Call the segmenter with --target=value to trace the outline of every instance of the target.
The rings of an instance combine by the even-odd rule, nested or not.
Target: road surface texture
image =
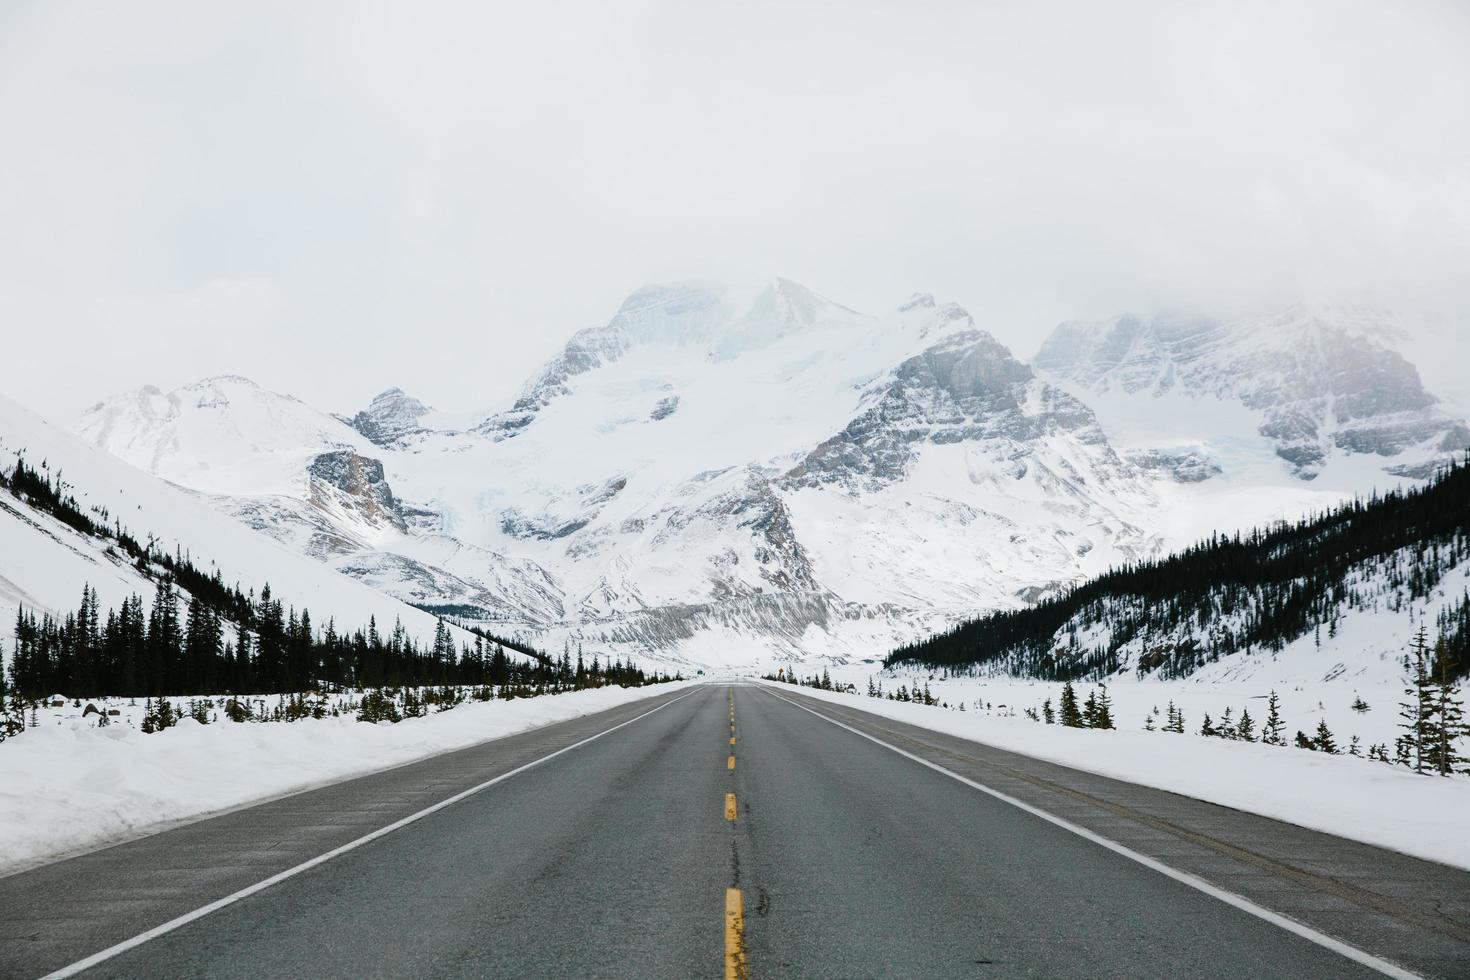
[[[234,812],[0,879],[0,976],[173,977],[925,977],[1470,977],[1470,874],[1221,807],[1073,770],[896,722],[773,687],[712,684],[660,695],[638,703]]]

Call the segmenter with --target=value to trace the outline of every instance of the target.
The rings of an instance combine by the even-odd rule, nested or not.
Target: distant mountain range
[[[917,294],[886,315],[860,314],[785,279],[746,288],[694,283],[647,287],[632,294],[606,326],[579,331],[512,403],[469,417],[449,417],[395,388],[361,410],[334,415],[234,376],[209,379],[166,393],[149,387],[96,404],[75,425],[85,440],[201,496],[211,507],[348,576],[413,605],[487,623],[555,649],[567,641],[674,662],[745,663],[772,656],[866,659],[987,610],[1019,608],[1115,565],[1155,556],[1207,533],[1320,510],[1358,491],[1421,479],[1470,442],[1464,423],[1442,410],[1403,355],[1393,320],[1370,312],[1298,309],[1236,321],[1124,318],[1058,328],[1031,365],[1019,361],[959,307]]]

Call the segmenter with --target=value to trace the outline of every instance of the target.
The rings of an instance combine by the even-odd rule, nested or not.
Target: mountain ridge
[[[79,424],[87,437],[209,496],[215,505],[343,572],[421,605],[451,605],[536,636],[548,647],[571,641],[667,658],[862,657],[985,608],[1017,608],[1089,573],[1159,553],[1203,531],[1329,504],[1370,481],[1402,478],[1344,466],[1355,447],[1330,445],[1311,490],[1273,452],[1281,445],[1232,388],[1226,440],[1115,432],[1081,377],[1053,352],[1025,365],[958,306],[917,293],[892,313],[866,316],[781,279],[749,287],[686,283],[647,286],[631,294],[605,326],[578,330],[510,405],[461,428],[444,428],[423,403],[391,387],[355,416],[327,416],[293,399],[280,409],[281,431],[252,434],[233,427],[93,410]],[[188,443],[205,433],[256,472],[246,481]],[[1433,464],[1420,441],[1373,459],[1415,467]],[[1250,468],[1237,464],[1229,440],[1256,445]],[[1137,388],[1151,395],[1164,375],[1157,361]],[[232,413],[197,402],[179,414]],[[708,655],[716,635],[735,652]],[[1360,407],[1353,420],[1382,421]],[[1202,319],[1208,337],[1222,329]]]

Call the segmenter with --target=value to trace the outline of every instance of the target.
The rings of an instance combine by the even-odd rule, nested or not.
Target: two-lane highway
[[[752,685],[707,685],[225,816],[19,874],[0,882],[0,974],[25,978],[72,969],[84,976],[891,977],[1275,977],[1470,976],[1470,874],[940,736],[777,689]],[[1343,864],[1289,866],[1281,855],[1316,848]],[[1409,879],[1419,896],[1395,897]]]

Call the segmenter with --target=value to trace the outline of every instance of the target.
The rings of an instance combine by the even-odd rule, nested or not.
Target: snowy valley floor
[[[800,693],[1056,763],[1189,796],[1470,870],[1470,838],[1463,832],[1470,809],[1470,778],[1417,775],[1399,767],[1348,756],[1202,737],[1195,733],[1206,710],[1217,722],[1224,708],[1248,706],[1258,725],[1265,714],[1265,693],[1251,686],[1121,683],[1109,686],[1117,731],[1088,731],[1031,721],[1023,712],[1050,698],[1055,708],[1062,685],[1009,679],[929,679],[928,673],[877,674],[877,669],[852,666],[832,670],[832,678],[865,691],[869,674],[887,691],[928,682],[933,695],[949,703],[949,709],[800,687]],[[1299,729],[1310,734],[1324,718],[1343,747],[1356,732],[1364,745],[1394,741],[1396,710],[1386,691],[1362,693],[1372,710],[1361,714],[1350,707],[1355,693],[1344,685],[1325,685],[1278,690],[1288,739]],[[1170,699],[1185,713],[1186,734],[1142,731],[1145,715],[1156,705],[1162,712]],[[1093,686],[1080,684],[1076,690],[1082,699]]]
[[[692,682],[678,682],[634,688],[607,688],[508,701],[466,702],[450,710],[396,723],[367,724],[348,717],[298,720],[290,723],[199,723],[189,718],[162,732],[144,735],[136,726],[143,702],[130,706],[127,699],[96,701],[100,707],[118,707],[124,713],[102,729],[75,708],[41,709],[39,726],[0,745],[0,876],[60,856],[135,837],[180,822],[406,763],[671,691]]]

